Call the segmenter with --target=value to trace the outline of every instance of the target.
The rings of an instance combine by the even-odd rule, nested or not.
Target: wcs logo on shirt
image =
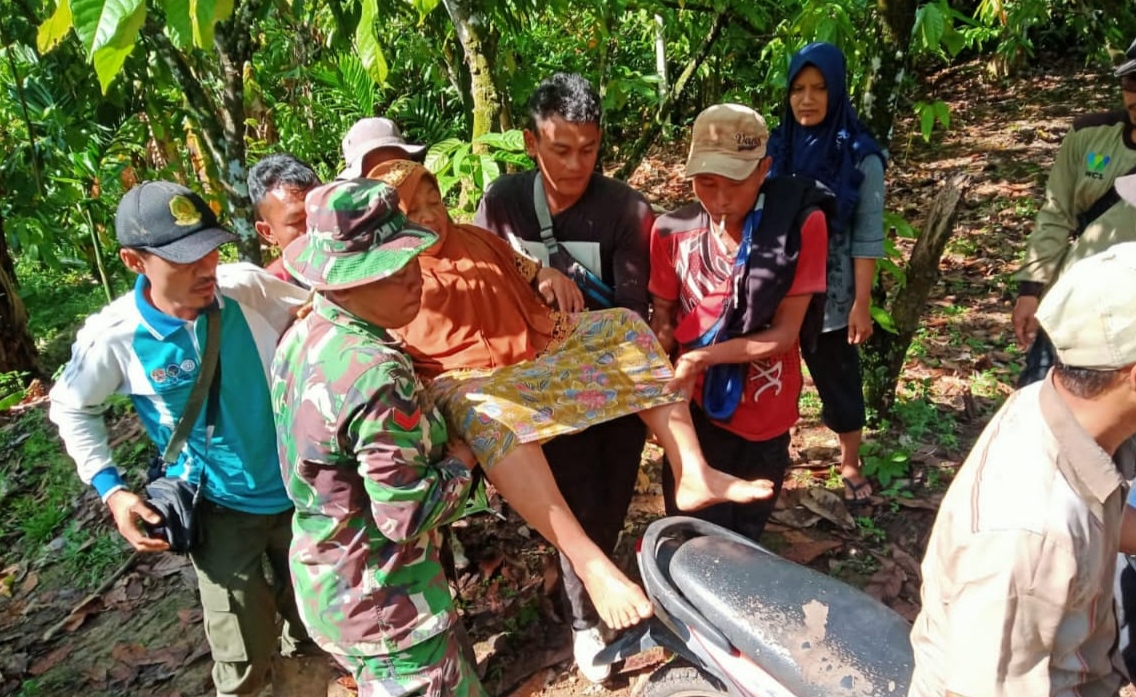
[[[1105,155],[1101,155],[1094,152],[1089,152],[1086,158],[1087,170],[1086,168],[1085,176],[1093,179],[1104,180],[1104,171],[1110,162],[1112,157]]]
[[[197,362],[188,358],[176,364],[172,363],[163,368],[161,367],[151,370],[149,375],[152,382],[165,388],[174,387],[194,380],[196,376]]]

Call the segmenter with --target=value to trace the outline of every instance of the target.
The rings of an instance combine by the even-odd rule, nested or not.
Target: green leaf
[[[465,144],[461,139],[455,138],[449,138],[436,143],[428,149],[431,154],[435,153],[448,155],[451,154]]]
[[[470,155],[470,145],[462,142],[461,147],[455,149],[452,154],[453,162],[453,170],[454,174],[460,177],[467,174],[467,162]]]
[[[939,100],[933,103],[934,110],[937,120],[943,125],[944,129],[949,129],[950,125],[950,108],[944,101]]]
[[[960,52],[966,47],[967,41],[967,35],[962,32],[957,30],[952,26],[948,26],[942,38],[942,42],[948,53],[952,58],[957,57]]]
[[[489,155],[483,154],[479,156],[480,164],[479,171],[480,179],[477,183],[478,187],[482,192],[486,191],[491,183],[501,175],[499,164]]]
[[[887,210],[884,214],[884,225],[885,229],[894,229],[897,235],[905,238],[914,239],[918,237],[918,230],[900,214]]]
[[[58,45],[72,27],[72,14],[69,0],[61,0],[52,16],[42,23],[37,32],[37,48],[40,54],[46,54]]]
[[[377,0],[362,0],[362,10],[355,36],[355,48],[368,74],[376,85],[385,85],[389,69],[375,32],[375,25],[378,15]]]
[[[874,305],[870,307],[870,313],[873,320],[884,330],[892,334],[897,334],[898,330],[891,315],[886,309]]]
[[[26,393],[23,389],[5,396],[3,399],[0,399],[0,411],[8,409],[19,404],[25,398]]]
[[[140,7],[143,20],[145,13],[143,0],[71,0],[70,4],[73,17],[73,26],[87,55],[89,60],[93,60],[95,53],[101,48],[111,43],[124,34],[119,29],[133,23],[140,26],[138,15]],[[133,42],[133,35],[137,33],[137,25],[130,37]]]
[[[436,8],[439,3],[439,0],[406,0],[418,13],[420,26],[425,20],[426,16]]]
[[[922,104],[918,108],[919,112],[921,129],[921,135],[926,142],[930,141],[935,119],[935,114],[933,109],[930,105]]]
[[[943,36],[946,24],[941,10],[936,5],[928,4],[921,7],[917,12],[915,33],[922,38],[923,44],[926,49],[932,50],[938,47]]]
[[[205,50],[211,50],[213,46],[215,26],[217,22],[226,19],[233,11],[233,0],[189,0],[190,14],[194,45]]]
[[[144,23],[146,15],[145,3],[140,1],[132,14],[126,17],[122,22],[118,24],[117,33],[105,44],[96,49],[92,57],[92,62],[99,80],[102,93],[106,94],[110,85],[121,70],[123,64],[134,48],[138,33]]]
[[[514,152],[519,152],[523,153],[525,149],[522,131],[513,129],[504,133],[486,133],[480,136],[476,140],[477,143],[485,143],[496,149]]]
[[[194,22],[191,16],[191,5],[190,0],[166,0],[165,4],[166,22],[166,32],[176,47],[182,50],[188,50],[193,45],[193,32]]]

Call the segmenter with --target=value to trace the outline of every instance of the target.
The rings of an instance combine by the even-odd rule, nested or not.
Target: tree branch
[[[720,36],[726,20],[726,12],[716,14],[699,49],[688,61],[684,69],[675,81],[666,97],[660,104],[654,119],[633,146],[623,164],[615,174],[616,178],[625,180],[635,171],[649,147],[657,138],[663,126],[685,89],[691,78],[708,56],[713,46]]]

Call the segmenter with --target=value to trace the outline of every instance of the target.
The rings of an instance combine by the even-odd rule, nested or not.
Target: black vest
[[[794,176],[781,176],[767,179],[760,191],[765,197],[761,221],[752,235],[748,260],[734,293],[727,300],[725,330],[728,338],[735,338],[766,329],[770,324],[779,305],[793,284],[801,247],[801,229],[806,218],[818,209],[830,219],[835,213],[835,198],[830,190],[810,178]],[[802,345],[812,346],[822,327],[825,291],[813,295],[801,332]]]

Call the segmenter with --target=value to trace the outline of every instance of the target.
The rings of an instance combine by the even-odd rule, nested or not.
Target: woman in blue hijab
[[[847,95],[845,55],[834,45],[821,42],[808,45],[792,56],[788,77],[789,92],[780,126],[772,134],[767,148],[774,161],[769,175],[795,175],[813,178],[831,189],[837,198],[837,214],[829,223],[829,251],[826,302],[823,329],[813,349],[802,345],[802,353],[823,404],[822,415],[825,425],[838,434],[841,448],[841,471],[845,487],[845,501],[865,504],[872,488],[862,473],[859,453],[865,419],[865,410],[858,347],[874,331],[870,311],[870,293],[877,259],[884,257],[883,206],[885,153],[860,121]]]

